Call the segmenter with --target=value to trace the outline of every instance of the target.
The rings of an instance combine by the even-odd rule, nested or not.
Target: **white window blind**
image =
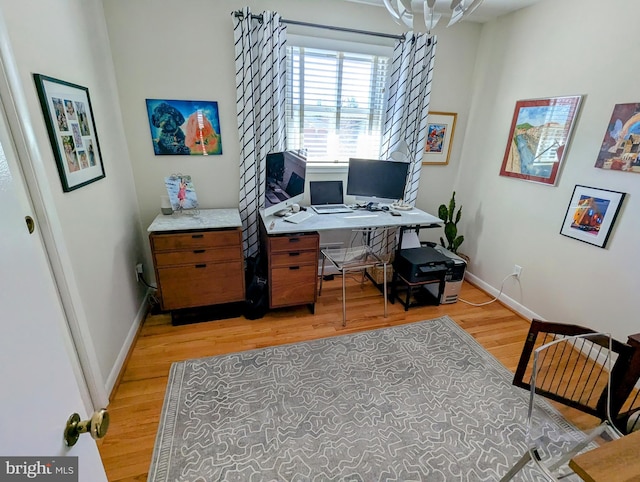
[[[380,149],[385,90],[389,57],[294,46],[287,46],[287,96],[286,103],[287,125],[287,149],[307,149],[308,162],[346,162],[349,157],[378,158]]]

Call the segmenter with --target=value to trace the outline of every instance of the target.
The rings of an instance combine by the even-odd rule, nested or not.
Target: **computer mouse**
[[[388,211],[389,209],[389,207],[387,206],[383,206],[380,208],[384,211]]]

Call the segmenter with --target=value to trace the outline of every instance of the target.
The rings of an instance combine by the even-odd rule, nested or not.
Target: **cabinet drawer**
[[[315,303],[316,299],[317,264],[302,266],[273,268],[271,271],[271,284],[270,291],[271,295],[270,306],[274,307],[296,305],[308,303]]]
[[[211,262],[215,262],[237,260],[242,260],[242,253],[238,245],[231,247],[221,247],[213,249],[205,249],[205,248],[176,251],[159,252],[155,254],[155,260],[157,268],[168,266],[184,264],[197,264]]]
[[[226,230],[224,231],[211,231],[176,234],[152,234],[152,239],[154,250],[173,250],[214,247],[229,246],[238,246],[241,242],[241,230]]]
[[[270,248],[271,252],[293,251],[306,250],[304,249],[314,250],[318,249],[319,237],[316,233],[312,235],[289,236],[277,237],[273,237],[269,238]]]
[[[245,296],[244,289],[244,272],[241,260],[223,263],[205,263],[157,269],[161,291],[162,309],[167,310],[210,305],[244,300]]]
[[[317,253],[315,250],[311,251],[307,250],[308,251],[294,251],[275,253],[271,255],[271,267],[288,267],[294,265],[313,264],[317,264]]]

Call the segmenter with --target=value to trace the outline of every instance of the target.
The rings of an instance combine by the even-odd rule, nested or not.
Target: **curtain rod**
[[[404,41],[406,36],[402,35],[383,33],[342,27],[319,24],[285,19],[281,18],[281,23],[308,27],[339,31],[360,34],[381,37]],[[262,15],[255,15],[251,14],[252,19],[256,19],[262,22]],[[235,11],[234,15],[239,18],[243,17],[243,11]]]

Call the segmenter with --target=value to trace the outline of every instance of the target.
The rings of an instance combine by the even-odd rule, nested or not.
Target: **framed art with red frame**
[[[568,146],[582,99],[582,95],[578,96],[553,97],[538,99],[520,100],[516,102],[507,144],[501,168],[500,175],[555,186],[557,182],[559,171],[566,156]]]

